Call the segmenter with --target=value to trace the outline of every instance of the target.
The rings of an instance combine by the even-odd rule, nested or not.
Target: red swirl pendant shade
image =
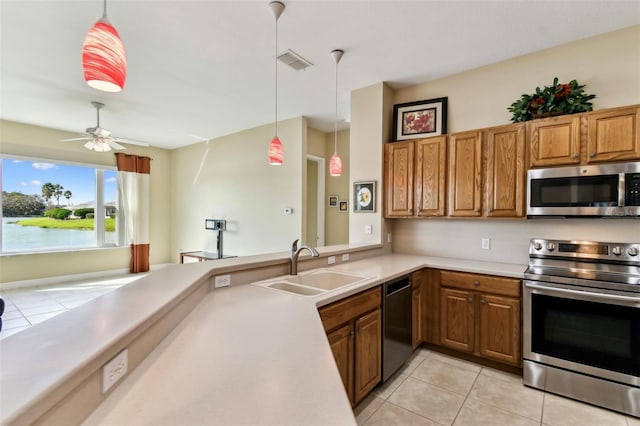
[[[335,176],[333,177],[341,176],[342,172],[342,162],[340,156],[336,153],[334,153],[331,158],[330,161],[329,166],[330,176]]]
[[[268,160],[270,165],[282,165],[284,161],[284,151],[283,146],[279,138],[276,135],[271,141],[268,148]]]
[[[100,20],[95,23],[88,33],[83,44],[82,51],[82,66],[85,80],[89,86],[101,91],[110,92],[119,92],[123,90],[125,82],[127,66],[125,52],[123,44],[117,31],[109,22],[104,15]]]

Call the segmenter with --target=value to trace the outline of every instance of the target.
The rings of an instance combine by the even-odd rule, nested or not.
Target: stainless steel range
[[[524,328],[524,354],[523,373],[525,385],[541,389],[640,417],[640,244],[531,239],[529,251],[529,267],[525,273],[523,322]]]

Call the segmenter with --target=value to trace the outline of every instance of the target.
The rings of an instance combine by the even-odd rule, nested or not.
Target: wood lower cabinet
[[[353,406],[363,399],[382,379],[381,293],[379,286],[326,306],[319,309],[320,316],[348,397]]]
[[[520,280],[507,278],[448,271],[441,271],[440,306],[440,344],[446,347],[516,366],[521,366],[521,317]]]
[[[424,303],[423,291],[424,283],[424,276],[425,270],[421,270],[413,273],[412,276],[412,343],[413,349],[415,349],[424,342],[424,311],[423,307]]]

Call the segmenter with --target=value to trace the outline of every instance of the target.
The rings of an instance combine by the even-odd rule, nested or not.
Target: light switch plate
[[[347,253],[343,254],[342,255],[342,261],[344,262],[349,260],[349,254]]]
[[[330,256],[326,259],[328,259],[328,263],[329,265],[334,264],[335,264],[336,260],[335,256]]]
[[[214,288],[229,286],[231,282],[231,279],[229,274],[225,275],[216,276],[214,282]]]
[[[490,239],[488,238],[482,238],[481,241],[481,248],[485,250],[490,250]]]

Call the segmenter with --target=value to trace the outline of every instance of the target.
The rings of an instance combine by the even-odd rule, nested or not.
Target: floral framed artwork
[[[348,201],[339,201],[339,211],[342,212],[348,212]]]
[[[328,203],[329,207],[337,207],[338,205],[338,196],[333,195],[329,195],[328,198]]]
[[[368,182],[354,182],[354,212],[376,212],[376,181],[370,181]]]
[[[448,97],[406,103],[394,105],[394,137],[396,141],[435,136],[446,134],[447,130],[447,109]]]

